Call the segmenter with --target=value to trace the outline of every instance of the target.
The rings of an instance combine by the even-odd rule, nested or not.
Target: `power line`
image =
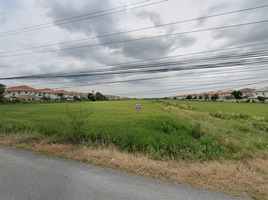
[[[100,38],[112,36],[119,35],[127,33],[135,32],[155,28],[163,27],[187,22],[194,21],[198,20],[211,18],[225,15],[232,14],[236,13],[241,12],[268,7],[268,5],[264,5],[262,6],[261,6],[250,8],[239,10],[222,13],[217,14],[213,15],[207,16],[191,19],[169,23],[153,26],[137,29],[120,32],[97,36],[74,40],[57,43],[44,45],[40,46],[27,48],[16,50],[9,51],[5,52],[2,52],[2,54],[17,52],[34,49],[52,46],[58,45],[65,44],[82,41]],[[0,35],[1,37],[1,32]]]
[[[256,24],[263,23],[267,23],[268,21],[268,20],[261,20],[263,21],[258,21],[246,23],[239,24],[226,26],[212,28],[195,30],[193,31],[189,31],[177,33],[167,34],[155,36],[146,37],[142,38],[131,39],[127,40],[110,42],[98,44],[88,45],[72,47],[54,50],[38,51],[40,52],[27,53],[2,56],[0,56],[1,57],[13,57],[17,56],[30,55],[42,53],[57,52],[57,51],[70,50],[82,48],[86,48],[99,46],[106,45],[122,43],[130,42],[139,41],[150,39],[155,39],[163,37],[168,37],[186,34],[193,33],[209,31],[214,30],[218,30],[227,28],[231,28],[243,26]]]
[[[176,71],[196,69],[212,68],[221,67],[226,67],[234,65],[256,64],[265,62],[267,56],[268,50],[262,51],[249,52],[245,53],[235,54],[229,54],[221,55],[213,57],[207,57],[189,60],[175,61],[159,63],[149,63],[137,65],[127,65],[115,68],[109,69],[104,69],[81,71],[75,74],[71,73],[43,74],[27,76],[15,77],[1,78],[2,80],[7,79],[44,78],[76,77],[87,76],[93,76],[121,74],[146,73],[158,72],[171,71]],[[219,63],[220,59],[221,61],[227,60],[227,62]],[[199,62],[203,62],[206,61],[206,63],[202,64]],[[192,63],[194,65],[188,65]],[[146,69],[142,71],[140,69]],[[175,66],[171,68],[170,66]],[[240,59],[244,58],[244,60]]]
[[[154,90],[139,92],[128,93],[120,94],[116,94],[116,96],[122,96],[135,95],[150,94],[161,93],[161,92],[163,93],[163,90],[165,90],[164,92],[179,91],[177,90],[182,91],[179,89],[184,88],[182,89],[186,88],[186,86],[182,86],[184,87],[170,88],[168,89]],[[194,88],[201,86],[214,85],[219,84],[226,83],[226,81],[221,81],[223,82],[216,82],[204,84],[199,84],[198,86],[196,85],[187,86],[187,88],[188,89],[183,91],[187,91],[192,87],[196,87]],[[256,84],[259,83],[263,83],[263,81],[259,82],[255,82],[247,84],[248,85]],[[233,80],[233,82],[236,82],[241,80]],[[268,74],[265,75],[261,77],[264,77],[268,75]],[[253,77],[252,79],[256,78],[257,77]],[[246,80],[245,78],[244,80]],[[243,83],[242,85],[244,85]]]
[[[61,20],[47,23],[39,25],[36,25],[32,27],[29,27],[11,31],[0,33],[0,37],[17,34],[30,31],[42,29],[55,26],[79,21],[89,19],[95,18],[117,13],[122,12],[127,10],[131,10],[144,7],[153,5],[165,2],[170,0],[162,0],[164,1],[160,1],[148,4],[135,7],[127,9],[121,10],[103,14],[90,17],[83,18],[65,22],[60,22],[63,21],[70,20],[70,19],[82,17],[80,16],[78,16]],[[118,9],[119,8],[128,6],[136,4],[139,4],[137,3],[133,3],[135,4],[130,4],[125,6],[115,7],[117,8],[112,8],[107,10],[95,12],[94,13],[86,14],[87,15],[91,15],[110,10]],[[141,3],[146,2],[144,1],[142,2],[138,2]],[[147,1],[152,1],[150,0],[149,0]],[[81,15],[83,16],[85,15]]]

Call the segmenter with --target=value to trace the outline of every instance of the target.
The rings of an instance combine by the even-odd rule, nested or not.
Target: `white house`
[[[253,95],[256,97],[260,96],[264,97],[268,97],[268,86],[266,87],[262,87],[264,88],[256,89],[254,92],[253,90]]]
[[[17,98],[21,100],[31,101],[38,100],[38,91],[35,89],[25,85],[21,85],[23,86],[13,87],[7,88],[5,91],[5,97],[8,98]]]
[[[47,88],[43,89],[37,89],[38,93],[38,98],[40,101],[43,96],[48,97],[50,97],[52,101],[53,100],[57,100],[58,99],[58,95],[57,92],[51,89]]]

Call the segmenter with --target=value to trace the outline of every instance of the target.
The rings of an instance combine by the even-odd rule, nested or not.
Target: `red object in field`
[[[135,110],[141,110],[142,107],[141,104],[136,104],[135,106]]]

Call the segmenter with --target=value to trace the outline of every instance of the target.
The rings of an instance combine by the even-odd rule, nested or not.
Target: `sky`
[[[62,90],[84,92],[97,92],[124,97],[137,98],[168,97],[177,95],[234,89],[267,87],[268,83],[267,53],[268,43],[268,2],[264,0],[187,0],[78,0],[0,0],[0,82],[8,87],[26,85],[39,89],[47,87],[56,90]]]

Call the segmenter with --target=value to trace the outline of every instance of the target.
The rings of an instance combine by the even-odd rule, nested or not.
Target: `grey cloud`
[[[227,5],[227,3],[222,2],[211,6],[206,9],[202,13],[198,18],[200,18],[216,14],[220,13],[221,11],[226,9]],[[197,20],[197,26],[196,24],[197,28],[199,26],[204,26],[209,19],[210,18],[201,19]]]
[[[55,20],[64,19],[77,16],[84,14],[94,13],[100,11],[115,7],[109,0],[105,0],[99,1],[95,0],[85,1],[87,0],[81,1],[55,1],[49,0],[46,4],[50,9],[46,14]],[[98,17],[94,18],[75,22],[66,24],[57,24],[60,28],[68,30],[71,33],[81,32],[87,35],[99,35],[104,33],[113,32],[117,31],[116,25],[120,20],[119,15],[106,15],[108,16]],[[102,13],[97,14],[91,15],[92,16],[101,15]]]
[[[193,44],[195,40],[192,36],[181,36],[176,39],[170,37],[154,40],[146,40],[131,42],[112,44],[107,44],[105,45],[60,52],[59,56],[70,56],[85,60],[90,59],[103,63],[107,63],[112,60],[111,57],[115,56],[118,58],[126,57],[128,59],[130,58],[141,59],[166,55],[172,51],[175,45],[182,47],[188,46]],[[64,25],[57,25],[61,28],[70,31],[70,33],[74,33],[78,32],[88,36],[90,35],[97,36],[105,35],[124,31],[120,26],[120,22],[123,20],[126,13],[122,12],[117,14],[100,17],[89,20],[72,23]],[[111,1],[106,0],[100,2],[99,0],[84,1],[75,6],[74,6],[68,1],[50,1],[46,4],[51,8],[48,14],[50,16],[55,20],[66,18],[73,16],[81,15],[81,13],[89,13],[117,6],[112,5]],[[135,32],[109,37],[102,37],[92,41],[85,42],[81,45],[99,44],[128,40],[145,37],[149,37]],[[146,11],[142,11],[137,15],[142,18],[147,17],[156,25],[162,22],[158,13]],[[170,33],[176,29],[172,26],[171,28],[163,29]],[[75,46],[75,43],[67,46]]]
[[[139,17],[143,19],[149,18],[151,22],[155,25],[159,25],[162,24],[160,16],[158,13],[154,12],[146,11],[144,10],[140,12],[136,15]]]

